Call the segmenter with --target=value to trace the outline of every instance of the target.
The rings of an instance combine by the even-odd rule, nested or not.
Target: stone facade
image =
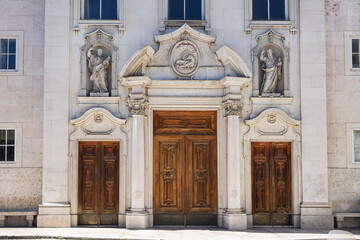
[[[334,212],[359,212],[360,186],[355,181],[360,178],[360,167],[349,160],[349,139],[347,131],[357,123],[357,80],[360,74],[347,69],[347,59],[352,53],[346,53],[346,39],[354,35],[360,35],[358,10],[360,6],[355,0],[329,1],[287,0],[287,21],[251,21],[252,0],[204,1],[204,21],[167,21],[167,0],[118,0],[118,20],[83,20],[83,0],[66,1],[50,0],[9,1],[0,0],[0,31],[12,31],[20,36],[19,60],[23,66],[21,72],[13,74],[0,71],[0,128],[15,128],[20,142],[16,146],[21,148],[13,165],[0,163],[0,195],[0,210],[38,209],[37,227],[64,227],[77,226],[79,221],[79,141],[119,141],[119,196],[118,227],[147,228],[153,226],[153,112],[157,110],[217,111],[218,206],[217,210],[218,226],[235,230],[251,228],[253,224],[251,153],[251,142],[291,142],[291,222],[294,227],[309,228],[334,228]],[[277,63],[276,87],[265,94],[262,87],[264,78],[263,64],[271,51]],[[94,82],[106,84],[99,89],[94,87]],[[358,222],[350,220],[344,224],[355,226]],[[269,70],[272,63],[265,62]]]

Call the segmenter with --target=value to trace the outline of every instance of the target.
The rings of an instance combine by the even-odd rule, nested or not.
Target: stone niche
[[[85,43],[81,50],[81,83],[80,92],[79,96],[84,97],[88,96],[101,97],[117,96],[116,72],[117,48],[113,44],[113,36],[105,32],[98,28],[97,30],[85,35]],[[109,57],[108,64],[105,70],[107,76],[106,77],[107,81],[106,86],[109,93],[92,93],[94,89],[94,81],[91,81],[90,78],[92,74],[89,67],[89,54],[93,53],[93,56],[97,57],[99,53],[98,52],[101,48],[103,61],[106,61]]]
[[[289,82],[289,54],[290,50],[286,44],[286,39],[281,35],[277,33],[273,30],[270,30],[256,37],[257,45],[252,51],[252,57],[254,73],[253,90],[253,96],[256,97],[260,96],[265,97],[278,97],[282,96],[286,97],[290,97]],[[262,67],[265,66],[265,62],[261,58],[262,53],[264,50],[264,57],[268,57],[268,52],[270,49],[276,62],[281,61],[281,66],[277,73],[277,82],[274,93],[262,93],[261,88],[264,81],[264,76],[265,72]]]

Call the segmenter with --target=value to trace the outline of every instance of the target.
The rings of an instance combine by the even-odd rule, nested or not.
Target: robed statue
[[[276,88],[278,82],[282,77],[281,68],[282,70],[282,63],[281,58],[274,58],[272,49],[269,49],[266,51],[267,55],[266,57],[264,49],[261,53],[260,57],[260,61],[264,62],[262,66],[262,70],[264,71],[263,80],[260,91],[262,96],[263,95],[268,95],[275,94]]]
[[[88,51],[87,54],[87,58],[89,62],[88,66],[90,70],[91,74],[90,79],[93,83],[93,91],[90,93],[108,93],[107,69],[109,67],[111,56],[107,57],[104,61],[104,57],[102,56],[103,52],[104,51],[100,48],[95,51],[92,46]]]

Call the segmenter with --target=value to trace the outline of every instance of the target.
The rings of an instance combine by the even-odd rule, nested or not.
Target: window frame
[[[272,0],[267,0],[268,5],[267,8],[267,20],[254,20],[253,17],[253,2],[251,2],[251,17],[252,21],[281,21],[279,22],[285,21],[289,21],[289,0],[284,0],[285,4],[285,10],[284,8],[285,14],[285,19],[279,20],[271,20],[270,17],[271,16],[270,11],[270,1]],[[250,0],[252,1],[254,0]]]
[[[205,0],[201,0],[201,19],[186,19],[186,1],[192,1],[190,0],[182,0],[184,3],[184,19],[175,20],[171,19],[170,20],[170,16],[169,3],[168,4],[168,8],[167,15],[168,13],[167,19],[170,21],[203,21],[205,18]],[[168,0],[168,2],[171,1],[169,0]]]
[[[23,75],[23,31],[0,31],[0,40],[3,39],[15,39],[16,41],[15,60],[15,69],[0,69],[0,76],[3,75]]]
[[[346,123],[347,141],[347,168],[360,168],[360,162],[355,162],[354,155],[355,150],[354,147],[354,131],[360,131],[360,123],[348,123],[347,125]]]
[[[81,13],[81,20],[99,21],[111,21],[118,20],[119,18],[119,1],[117,1],[117,5],[116,18],[114,19],[102,19],[101,17],[102,13],[102,9],[103,1],[105,0],[97,0],[100,1],[100,10],[99,8],[100,14],[100,18],[98,19],[86,19],[85,16],[85,0],[82,1],[81,10],[82,8]]]
[[[354,39],[358,39],[359,41],[359,46],[360,44],[360,31],[344,31],[344,35],[345,59],[345,75],[360,75],[360,67],[358,68],[353,68],[352,55],[353,55],[352,50],[352,40]]]
[[[85,4],[84,0],[73,0],[72,9],[72,21],[73,29],[74,31],[78,31],[81,29],[86,28],[90,28],[94,26],[108,26],[112,27],[114,26],[118,27],[118,29],[120,33],[124,33],[125,31],[125,0],[117,0],[117,19],[84,19],[84,17],[85,11],[84,13],[85,7],[84,9]]]
[[[5,147],[5,161],[0,161],[1,163],[5,162],[3,163],[11,163],[15,162],[16,158],[16,130],[13,128],[0,128],[0,131],[5,131],[5,144],[0,144],[0,147]],[[7,153],[7,147],[9,146],[13,146],[14,148],[14,161],[8,161],[7,158],[8,157],[6,153]],[[14,144],[9,144],[7,143],[8,135],[8,131],[10,131],[13,130],[14,132]]]
[[[169,17],[169,0],[159,0],[159,30],[162,34],[167,28],[171,28],[180,27],[185,23],[192,27],[197,27],[203,29],[208,33],[212,32],[211,31],[210,24],[210,0],[202,0],[202,7],[201,11],[202,19],[200,20],[170,20]],[[184,14],[186,10],[184,8]]]
[[[21,167],[22,165],[22,123],[0,123],[0,129],[3,130],[15,130],[15,142],[14,147],[15,145],[14,154],[14,161],[0,161],[0,168],[6,168],[10,167],[12,168],[17,167]]]

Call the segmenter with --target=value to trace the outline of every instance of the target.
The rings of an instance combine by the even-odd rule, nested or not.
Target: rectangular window
[[[84,0],[84,19],[88,19],[89,20],[93,19],[106,20],[115,20],[118,18],[117,15],[117,0]]]
[[[358,39],[352,39],[352,68],[360,68],[360,59],[359,44],[360,40]]]
[[[13,129],[0,129],[0,162],[14,162],[15,160],[15,130]]]
[[[168,3],[168,16],[169,20],[202,20],[202,9],[203,5],[202,0],[169,0]]]
[[[15,70],[16,68],[16,39],[8,38],[3,38],[1,39],[0,40],[0,70]]]
[[[354,130],[353,133],[353,162],[356,163],[360,163],[360,130]]]
[[[253,18],[253,20],[271,20],[275,21],[279,20],[281,21],[286,20],[286,18],[287,0],[252,0]]]

